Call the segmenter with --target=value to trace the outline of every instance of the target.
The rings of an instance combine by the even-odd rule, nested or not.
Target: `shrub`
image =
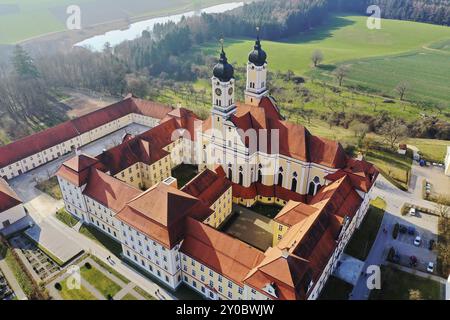
[[[56,290],[61,291],[62,290],[62,286],[58,281],[54,286]]]
[[[85,269],[89,269],[88,270],[92,268],[91,264],[88,262],[86,262],[84,266],[87,268]]]
[[[395,239],[397,239],[399,231],[399,227],[400,229],[399,223],[396,223],[393,230],[392,237]]]

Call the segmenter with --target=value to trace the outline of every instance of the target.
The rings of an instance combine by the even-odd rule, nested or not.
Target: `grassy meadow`
[[[318,28],[281,41],[264,41],[263,46],[268,55],[269,70],[285,72],[290,70],[298,74],[329,81],[335,81],[332,73],[339,64],[346,64],[351,68],[344,85],[353,85],[359,88],[382,95],[395,96],[394,88],[400,81],[408,81],[410,88],[404,98],[411,100],[425,100],[443,104],[450,108],[448,101],[450,97],[450,83],[447,78],[450,73],[450,27],[406,21],[383,19],[381,30],[369,30],[366,26],[366,17],[341,14],[342,15],[331,16],[328,22]],[[226,39],[226,50],[229,60],[241,65],[246,63],[248,54],[254,43],[254,39]],[[311,55],[316,49],[323,52],[324,60],[319,68],[312,70]],[[201,49],[208,54],[217,55],[217,44],[208,44]]]

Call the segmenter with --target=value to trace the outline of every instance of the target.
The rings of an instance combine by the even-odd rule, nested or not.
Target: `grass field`
[[[351,284],[347,283],[340,279],[333,276],[330,276],[322,291],[320,295],[319,300],[348,300],[349,296],[353,289],[353,287]]]
[[[441,283],[398,270],[394,269],[391,267],[382,266],[381,273],[381,290],[372,290],[370,297],[371,300],[410,300],[414,299],[429,300],[441,300],[443,297],[441,289]]]
[[[66,13],[67,6],[76,4],[70,0],[0,0],[0,30],[8,30],[8,32],[0,32],[0,44],[13,44],[31,38],[49,33],[66,30],[65,20],[70,16]],[[104,0],[79,0],[75,2],[81,8],[81,18],[82,28],[92,26],[98,24],[121,20],[145,17],[150,17],[162,16],[175,13],[190,11],[199,6],[204,7],[232,1],[228,0],[173,0],[169,1],[153,0],[142,1],[140,0],[118,0],[114,1]]]
[[[335,64],[342,61],[371,57],[397,54],[412,50],[421,48],[426,45],[441,41],[450,40],[450,28],[446,27],[414,22],[383,19],[381,30],[369,30],[366,26],[366,17],[341,14],[336,16],[332,16],[326,24],[309,32],[301,33],[297,36],[277,42],[269,41],[264,41],[263,46],[268,55],[268,60],[271,70],[285,71],[289,69],[297,73],[304,73],[310,70],[311,64],[310,58],[314,50],[319,49],[324,53],[323,65]],[[226,39],[226,51],[230,61],[235,61],[242,65],[246,63],[248,54],[254,43],[254,39]],[[212,54],[218,51],[218,44],[209,44],[204,50]]]
[[[57,200],[61,200],[62,198],[62,194],[59,185],[58,180],[56,176],[54,176],[49,179],[38,183],[37,182],[36,188],[41,191],[47,194]]]
[[[425,100],[447,104],[450,97],[450,85],[448,81],[450,50],[450,28],[446,27],[407,21],[391,20],[383,19],[381,30],[369,30],[366,26],[366,17],[350,16],[342,14],[330,18],[328,22],[321,27],[278,42],[264,41],[263,46],[268,55],[269,70],[289,71],[334,82],[331,72],[340,64],[350,65],[350,73],[343,85],[354,85],[376,93],[395,96],[394,89],[399,82],[409,80],[410,89],[406,95],[406,99]],[[226,50],[229,60],[242,65],[246,63],[248,54],[253,45],[254,39],[226,39]],[[324,59],[320,68],[312,69],[310,57],[316,49],[323,51]],[[209,44],[202,49],[207,53],[217,56],[217,44]]]
[[[64,300],[97,300],[94,295],[93,295],[83,286],[81,286],[79,290],[75,289],[69,290],[67,284],[67,279],[61,282],[61,291],[59,291],[59,293]]]
[[[371,202],[370,208],[365,217],[359,229],[355,231],[352,237],[345,250],[345,253],[350,255],[364,262],[375,240],[382,221],[384,215],[384,211],[386,207],[386,203],[382,199],[378,198]]]
[[[89,269],[84,266],[80,270],[82,277],[93,286],[106,298],[110,297],[114,297],[122,288],[117,284],[111,280],[93,266]]]

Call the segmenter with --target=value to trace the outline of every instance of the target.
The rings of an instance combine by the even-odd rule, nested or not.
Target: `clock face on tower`
[[[217,96],[221,96],[222,94],[222,93],[221,89],[217,88],[215,91],[215,92]]]
[[[234,94],[233,93],[233,88],[229,88],[228,93],[230,95]]]

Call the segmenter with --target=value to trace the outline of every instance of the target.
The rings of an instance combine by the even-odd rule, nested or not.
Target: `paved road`
[[[412,192],[406,192],[399,189],[394,186],[382,176],[380,175],[374,188],[374,196],[379,197],[385,200],[387,204],[386,211],[381,226],[374,243],[365,262],[364,269],[365,271],[369,265],[381,265],[385,260],[387,252],[391,246],[393,246],[407,255],[416,255],[420,263],[426,263],[426,261],[435,261],[436,258],[435,253],[429,251],[426,247],[425,240],[421,248],[416,248],[412,243],[414,236],[409,239],[394,240],[391,235],[393,226],[397,223],[408,225],[414,225],[418,233],[425,239],[436,237],[438,218],[434,216],[423,214],[415,217],[405,216],[401,216],[401,208],[405,202],[430,209],[435,209],[436,204],[414,196]],[[361,276],[354,287],[350,297],[353,300],[363,300],[368,299],[370,292],[366,285],[366,276]],[[388,229],[386,233],[382,232],[384,228]]]

